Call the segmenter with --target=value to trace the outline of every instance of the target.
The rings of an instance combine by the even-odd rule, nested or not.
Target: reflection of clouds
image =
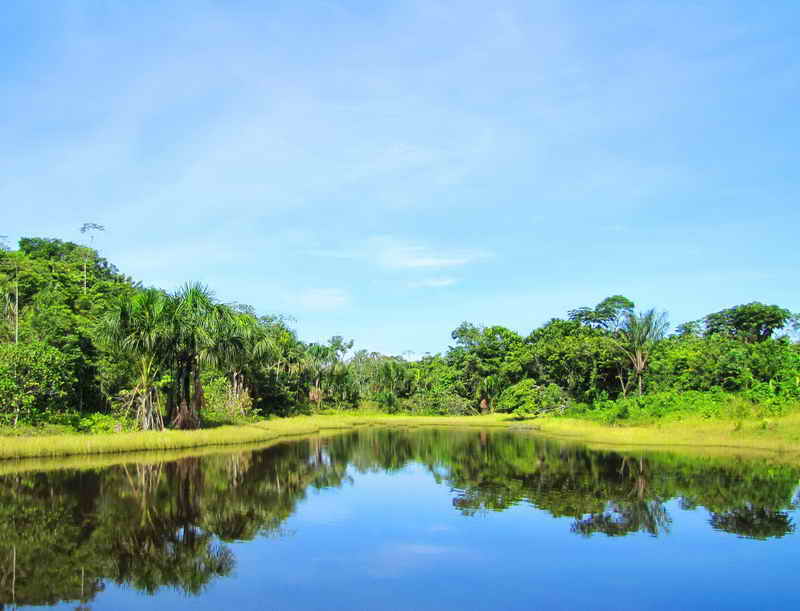
[[[404,545],[397,546],[399,550],[406,553],[428,555],[435,555],[448,553],[454,549],[456,549],[449,546],[442,546],[419,544],[410,544]]]
[[[366,570],[370,577],[385,578],[403,577],[410,573],[432,567],[435,563],[439,563],[443,555],[451,556],[458,555],[462,557],[469,552],[462,547],[437,545],[418,543],[408,544],[388,544],[380,547],[368,555]]]
[[[337,498],[319,495],[314,497],[313,502],[306,502],[301,505],[297,515],[295,517],[298,521],[316,525],[329,525],[343,522],[353,518],[354,514],[352,508]]]
[[[454,531],[454,527],[446,524],[432,524],[428,529],[428,531],[433,533]]]

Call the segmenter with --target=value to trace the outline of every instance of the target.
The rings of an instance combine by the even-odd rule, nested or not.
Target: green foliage
[[[627,312],[624,321],[614,339],[620,349],[628,359],[637,383],[639,396],[643,394],[643,380],[645,371],[649,363],[650,354],[657,342],[663,339],[669,326],[665,313],[657,313],[654,308],[641,313]],[[623,385],[623,396],[627,391],[627,385]]]
[[[461,394],[466,397],[474,397],[481,382],[489,376],[496,376],[513,382],[521,378],[527,361],[527,351],[523,338],[513,331],[501,326],[483,327],[464,322],[451,334],[457,345],[449,349],[446,360],[449,365],[456,368],[460,373],[459,377]]]
[[[709,390],[716,387],[733,392],[744,391],[759,383],[771,383],[788,391],[797,387],[797,379],[800,374],[800,347],[783,340],[766,340],[753,345],[720,335],[715,335],[708,338],[700,338],[695,336],[673,337],[659,343],[653,350],[648,381],[649,386],[655,391],[672,390]]]
[[[526,379],[504,390],[497,403],[498,412],[512,412],[519,417],[537,415],[550,411],[563,410],[567,404],[567,396],[561,388],[554,384],[544,386],[536,384],[533,379]]]
[[[202,377],[205,403],[201,413],[202,421],[208,424],[233,424],[252,420],[257,414],[248,390],[244,390],[239,393],[235,393],[230,379],[224,375],[214,371],[205,373]]]
[[[396,394],[390,390],[382,390],[375,393],[375,400],[382,410],[388,413],[395,413],[398,409],[398,398]]]
[[[739,420],[747,418],[760,418],[784,415],[796,404],[794,398],[779,395],[762,389],[757,393],[732,394],[716,388],[709,391],[665,391],[649,394],[596,402],[592,405],[582,404],[569,407],[563,415],[570,417],[579,417],[597,421],[607,424],[636,423],[649,423],[661,420],[679,420],[692,417]]]
[[[613,331],[617,329],[621,326],[628,315],[633,313],[635,305],[633,301],[621,295],[614,295],[603,300],[594,308],[582,307],[568,312],[569,319],[592,327],[604,329],[608,331]]]
[[[402,402],[403,411],[417,415],[438,415],[461,416],[478,413],[473,402],[447,389],[431,389],[420,391]]]
[[[606,332],[572,321],[553,319],[542,327],[532,332],[528,338],[530,360],[526,368],[530,375],[542,383],[560,385],[574,400],[589,401],[620,392],[619,377],[624,368],[623,356],[611,336]]]
[[[79,419],[76,429],[80,432],[96,434],[118,433],[119,432],[135,430],[136,423],[131,419],[110,414],[96,413],[91,413]]]
[[[0,344],[0,421],[4,424],[16,424],[19,420],[33,425],[45,421],[50,413],[60,410],[60,405],[71,393],[74,380],[71,374],[69,360],[58,350],[40,342],[32,342],[23,344]]]
[[[707,336],[718,334],[737,339],[749,343],[761,342],[770,338],[776,330],[783,328],[790,319],[792,315],[790,311],[775,305],[768,305],[758,302],[752,302],[747,304],[731,307],[709,315],[705,318],[706,332]]]
[[[138,287],[92,249],[74,243],[42,238],[23,238],[17,251],[0,248],[0,348],[6,352],[19,335],[20,350],[48,351],[45,359],[19,362],[30,369],[19,375],[0,368],[1,424],[59,423],[84,430],[101,430],[112,422],[135,420],[139,429],[186,428],[251,418],[254,414],[280,415],[348,409],[371,402],[385,411],[459,415],[498,410],[535,414],[574,402],[624,414],[673,413],[671,396],[691,391],[736,393],[737,400],[779,413],[790,401],[800,401],[800,348],[787,338],[774,339],[775,332],[797,322],[786,309],[754,302],[710,314],[701,322],[682,324],[675,335],[665,340],[666,319],[652,310],[636,314],[632,300],[618,294],[593,306],[570,310],[569,320],[553,319],[524,337],[507,327],[463,323],[451,333],[454,343],[444,355],[427,355],[418,361],[363,351],[352,353],[352,342],[336,335],[325,343],[303,343],[284,318],[257,315],[251,306],[221,304],[208,287],[192,282],[172,293]],[[636,388],[644,403],[618,402]],[[690,399],[693,409],[710,413],[700,400]],[[85,224],[84,231],[101,230],[100,226]],[[107,418],[89,416],[115,412]]]

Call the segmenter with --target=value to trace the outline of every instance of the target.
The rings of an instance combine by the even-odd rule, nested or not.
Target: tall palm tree
[[[242,341],[235,331],[234,312],[230,307],[216,302],[212,292],[201,283],[187,283],[174,296],[174,316],[173,325],[175,341],[176,390],[172,413],[172,425],[176,428],[197,428],[200,423],[200,413],[204,404],[204,396],[201,378],[202,366],[222,363],[230,360],[233,354],[242,349]]]
[[[310,377],[310,386],[308,395],[309,401],[316,402],[318,410],[320,406],[323,396],[323,379],[327,371],[331,364],[333,356],[331,348],[324,345],[312,343],[308,345],[303,358],[303,362],[306,374]]]
[[[243,399],[247,391],[246,372],[259,363],[269,367],[278,361],[281,355],[278,343],[270,328],[252,314],[244,312],[234,312],[220,328],[221,333],[214,351],[216,366],[225,371],[230,378],[230,387],[229,406],[238,409],[242,409]]]
[[[664,337],[669,326],[665,313],[657,313],[654,308],[641,313],[627,312],[623,323],[614,337],[615,343],[628,358],[634,371],[638,385],[638,392],[641,397],[643,390],[643,375],[648,363],[650,352],[654,344]]]
[[[170,298],[158,289],[148,289],[122,299],[100,320],[97,330],[98,339],[108,350],[132,361],[135,371],[135,386],[127,396],[127,403],[134,411],[142,430],[162,429],[164,425],[156,383],[168,364],[172,340],[172,311]]]

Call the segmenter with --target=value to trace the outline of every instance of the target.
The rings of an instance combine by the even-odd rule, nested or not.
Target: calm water
[[[520,433],[370,430],[329,438],[287,443],[266,450],[146,465],[130,464],[100,470],[28,472],[0,477],[0,601],[8,606],[51,605],[65,609],[586,609],[791,609],[800,606],[797,577],[800,566],[800,540],[796,534],[799,469],[757,461],[688,458],[665,454],[630,455],[589,451]]]

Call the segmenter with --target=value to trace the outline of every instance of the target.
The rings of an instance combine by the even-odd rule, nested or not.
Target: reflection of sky
[[[709,609],[796,608],[800,598],[794,587],[800,551],[795,535],[767,541],[748,540],[710,528],[707,510],[683,511],[676,500],[666,503],[672,522],[669,535],[655,538],[643,533],[611,538],[601,534],[586,538],[570,533],[571,518],[555,518],[524,503],[502,512],[486,512],[469,518],[452,507],[452,495],[447,485],[438,485],[422,466],[412,465],[391,474],[351,472],[355,484],[309,492],[295,514],[283,525],[288,537],[233,544],[237,564],[233,577],[214,580],[201,598],[164,590],[155,599],[112,585],[92,603],[92,609],[135,609],[146,605],[166,609],[536,609]]]

